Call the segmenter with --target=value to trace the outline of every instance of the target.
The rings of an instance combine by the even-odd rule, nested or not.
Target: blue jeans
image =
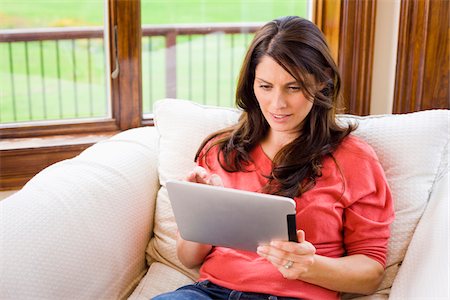
[[[180,299],[187,300],[258,300],[299,300],[295,298],[281,297],[266,294],[243,292],[228,289],[217,285],[207,280],[205,281],[197,282],[193,284],[184,286],[175,291],[162,294],[153,298],[153,300],[176,300]]]

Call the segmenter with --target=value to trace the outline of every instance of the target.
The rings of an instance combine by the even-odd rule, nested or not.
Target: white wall
[[[394,92],[398,34],[400,11],[400,0],[378,0],[377,3],[375,32],[375,43],[373,67],[371,98],[370,114],[388,114],[392,113],[392,109]]]

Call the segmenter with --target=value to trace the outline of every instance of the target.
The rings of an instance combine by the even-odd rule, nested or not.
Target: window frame
[[[93,144],[109,137],[121,131],[143,125],[141,103],[141,54],[140,1],[108,0],[107,17],[107,33],[104,40],[105,45],[108,45],[109,57],[109,64],[114,67],[115,59],[115,46],[112,38],[115,25],[117,29],[118,58],[120,69],[119,76],[114,79],[109,76],[112,114],[111,118],[95,120],[75,120],[71,122],[64,121],[57,124],[45,124],[45,122],[23,124],[19,123],[0,125],[0,190],[12,190],[19,189],[38,172],[48,166],[58,161],[74,157]],[[146,121],[146,125],[151,125],[153,121]]]

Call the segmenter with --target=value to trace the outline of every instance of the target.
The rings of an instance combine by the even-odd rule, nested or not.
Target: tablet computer
[[[295,203],[293,199],[285,197],[214,186],[177,180],[168,180],[166,186],[180,235],[183,239],[207,244],[251,251],[256,251],[257,245],[266,244],[273,240],[297,241],[295,217]]]

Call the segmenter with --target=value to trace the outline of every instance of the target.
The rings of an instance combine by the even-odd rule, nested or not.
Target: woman
[[[297,206],[298,243],[283,241],[272,241],[270,245],[260,246],[255,253],[196,243],[178,238],[177,251],[180,261],[189,268],[201,265],[199,282],[159,296],[155,299],[337,299],[340,292],[369,294],[375,291],[383,276],[389,235],[389,226],[393,219],[393,206],[389,188],[383,171],[373,150],[365,143],[350,134],[354,127],[337,125],[335,118],[335,106],[340,94],[340,77],[323,35],[313,23],[298,17],[282,17],[266,24],[256,34],[243,63],[236,93],[237,106],[244,110],[238,124],[213,134],[200,146],[196,159],[198,165],[187,177],[188,181],[209,184],[222,184],[227,187],[293,197]]]

